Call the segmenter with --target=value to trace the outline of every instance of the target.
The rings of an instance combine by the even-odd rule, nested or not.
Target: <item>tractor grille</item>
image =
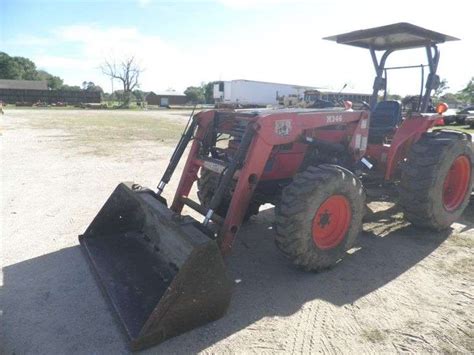
[[[249,121],[236,119],[230,132],[230,134],[233,138],[236,141],[240,142],[244,134]]]
[[[254,119],[257,114],[252,112],[253,113],[231,112],[218,112],[217,115],[220,127],[226,127],[219,131],[220,133],[224,133],[229,135],[233,146],[240,144],[241,140],[244,135],[248,125],[249,124],[254,121]]]

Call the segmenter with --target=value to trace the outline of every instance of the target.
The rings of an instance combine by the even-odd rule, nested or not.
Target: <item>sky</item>
[[[474,0],[409,0],[386,1],[312,0],[194,0],[172,1],[150,0],[26,0],[0,0],[0,50],[12,56],[23,56],[32,59],[38,67],[63,78],[67,85],[80,85],[84,81],[91,81],[110,91],[113,83],[100,71],[101,64],[106,60],[119,62],[129,56],[134,56],[144,70],[140,78],[140,89],[147,91],[158,91],[170,89],[182,91],[189,86],[216,80],[248,79],[319,87],[337,91],[346,83],[346,92],[370,92],[375,74],[369,52],[364,49],[341,45],[321,39],[327,36],[398,22],[408,22],[462,39],[440,44],[441,56],[438,73],[448,81],[449,91],[455,92],[463,88],[474,74],[474,31],[473,26]],[[403,95],[419,93],[420,70],[391,71],[388,80],[389,92]],[[412,50],[393,53],[387,62],[387,66],[426,64],[426,56],[424,50]],[[114,82],[114,89],[120,89],[120,83]]]

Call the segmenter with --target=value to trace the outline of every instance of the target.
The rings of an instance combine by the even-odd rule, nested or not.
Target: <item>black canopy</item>
[[[402,22],[398,23],[374,28],[360,30],[324,38],[324,39],[334,41],[341,44],[345,44],[364,48],[377,50],[404,49],[419,47],[446,42],[459,39],[457,38],[433,31],[429,30],[407,23]]]

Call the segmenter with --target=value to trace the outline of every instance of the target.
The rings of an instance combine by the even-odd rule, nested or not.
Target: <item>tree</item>
[[[205,102],[205,92],[203,86],[199,87],[191,86],[184,91],[184,93],[189,101],[193,103],[201,103]]]
[[[439,99],[440,96],[448,89],[449,89],[448,83],[446,79],[442,79],[440,82],[439,86],[434,91],[433,96],[435,99]]]
[[[137,102],[143,102],[145,100],[146,92],[142,91],[143,90],[135,89],[137,90],[133,90],[133,92],[132,92]]]
[[[70,91],[81,91],[81,87],[77,86],[62,85],[61,90]]]
[[[445,102],[451,105],[451,103],[456,105],[460,103],[459,100],[460,102],[458,95],[449,92],[444,94],[439,98],[439,101]]]
[[[474,104],[474,77],[472,77],[469,82],[465,88],[458,92],[458,96],[461,100],[471,104]]]
[[[103,89],[99,86],[94,84],[94,82],[88,81],[90,82],[84,81],[83,80],[82,86],[82,90],[94,92],[98,92],[103,93]]]
[[[51,74],[43,70],[37,70],[34,62],[27,58],[21,57],[12,57],[3,52],[0,52],[0,79],[27,80],[43,80],[47,82],[48,88],[54,90],[61,89],[63,86],[63,80],[59,77]]]
[[[41,80],[47,81],[47,85],[49,89],[53,90],[57,90],[61,89],[63,85],[63,81],[60,77],[56,76],[54,76],[43,70],[38,70],[37,73],[38,79]]]
[[[103,100],[106,101],[112,101],[112,94],[110,93],[104,92],[103,95]]]
[[[134,56],[127,58],[118,65],[114,62],[109,61],[105,61],[101,68],[103,73],[103,74],[107,76],[113,80],[116,79],[122,82],[123,88],[123,96],[122,100],[123,106],[127,107],[129,106],[132,94],[132,90],[139,87],[139,77],[142,71],[143,71],[136,62]]]
[[[60,78],[60,77],[49,74],[49,76],[47,79],[47,84],[49,89],[54,90],[58,90],[62,88],[63,84],[63,79]]]
[[[38,80],[38,73],[35,65],[32,61],[27,58],[21,57],[12,57],[5,53],[0,51],[0,79],[26,80]]]
[[[25,80],[37,80],[39,79],[37,69],[36,71],[36,66],[30,59],[22,57],[12,57],[13,59],[17,64],[20,68],[21,72],[21,77],[18,79]]]
[[[203,88],[204,89],[205,103],[210,104],[214,104],[215,101],[213,95],[214,85],[216,82],[214,81],[212,82],[204,83],[201,85]]]
[[[110,99],[113,101],[124,101],[124,91],[122,90],[116,90],[110,95]]]
[[[15,62],[15,60],[7,54],[3,52],[0,52],[0,79],[20,79],[22,74],[20,66]]]

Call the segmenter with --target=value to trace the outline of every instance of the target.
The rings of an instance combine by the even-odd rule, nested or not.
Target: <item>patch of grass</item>
[[[143,113],[103,111],[63,111],[47,112],[28,119],[27,126],[38,129],[60,129],[69,137],[63,141],[75,148],[82,148],[96,155],[108,155],[113,154],[119,148],[136,141],[150,141],[173,145],[179,137],[184,127],[184,121],[178,118],[174,120],[166,117],[153,116]]]
[[[368,341],[374,343],[381,343],[385,341],[387,337],[386,333],[381,331],[382,330],[377,329],[365,330],[365,328],[362,332],[362,337],[366,339]]]

